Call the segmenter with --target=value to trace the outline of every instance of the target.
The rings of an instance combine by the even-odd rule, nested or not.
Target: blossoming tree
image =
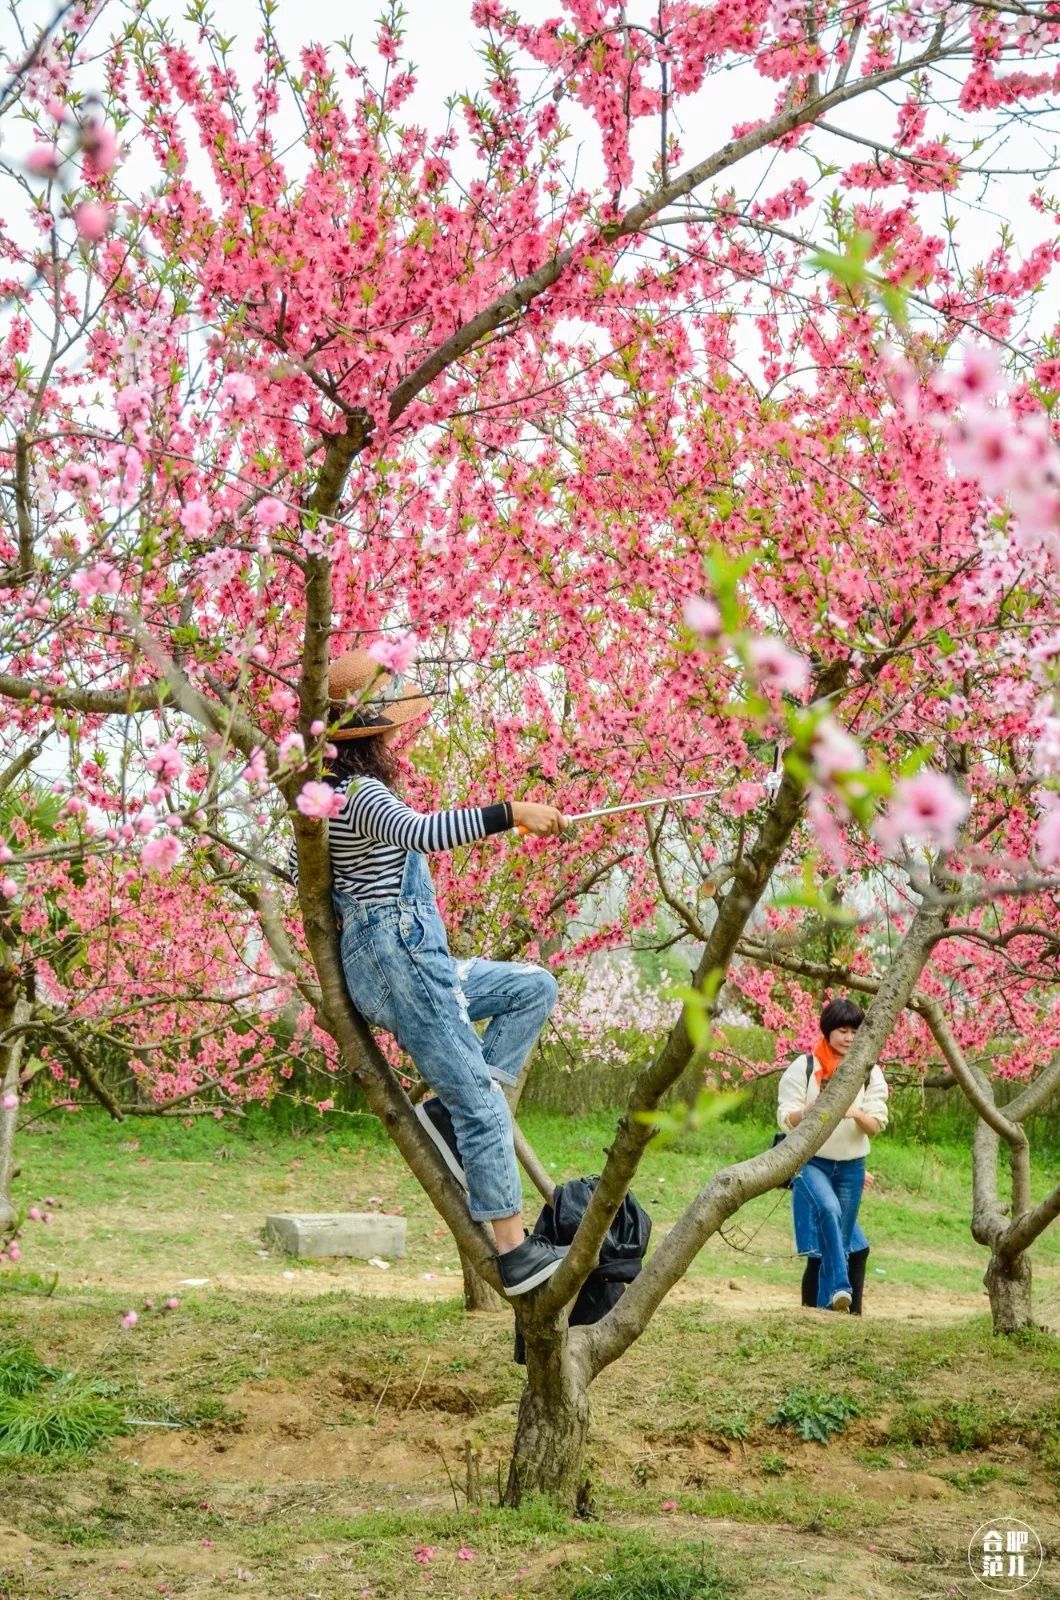
[[[904,970],[910,978],[906,1021],[890,1036],[890,1058],[924,1068],[939,1055],[977,1114],[971,1227],[991,1253],[986,1280],[996,1329],[1009,1332],[1033,1323],[1029,1247],[1060,1214],[1060,1187],[1035,1200],[1026,1120],[1047,1106],[1060,1085],[1057,1017],[1055,732],[1057,495],[1060,457],[1027,387],[1007,395],[996,358],[970,351],[950,377],[914,384],[914,374],[885,359],[877,370],[879,423],[872,452],[858,457],[850,418],[844,487],[888,508],[893,550],[882,549],[871,519],[838,518],[799,583],[828,616],[806,647],[846,679],[823,706],[787,715],[796,740],[787,762],[809,782],[806,821],[817,842],[827,883],[791,897],[740,939],[734,984],[778,1037],[807,1037],[822,985],[840,984],[878,995],[883,972]],[[775,462],[760,456],[754,495],[744,498],[739,517],[761,511],[810,479],[799,432],[777,430]],[[710,937],[688,889],[719,878],[717,862],[701,863],[686,851],[674,871],[653,848],[653,863],[666,900],[690,935]],[[802,951],[808,910],[832,925],[837,959],[821,962]],[[876,805],[881,775],[918,763],[930,738],[943,771],[927,767],[899,779],[883,816]],[[742,645],[751,671],[771,659],[797,689],[797,667],[770,640]],[[1007,1146],[1012,1198],[1008,1219],[997,1195],[998,1139]],[[716,609],[688,613],[717,648],[726,643]],[[856,677],[851,672],[851,626],[858,646],[871,639],[872,652]],[[991,1076],[1020,1086],[1007,1108],[996,1104]],[[1000,498],[1008,508],[991,529],[977,520]],[[943,488],[942,497],[922,493],[929,475]],[[888,1030],[900,1021],[900,1008],[887,1010]],[[793,983],[754,973],[748,961]],[[1049,361],[1039,363],[1039,381],[1053,372]],[[904,402],[890,412],[887,388]],[[947,479],[947,455],[961,476]]]
[[[697,4],[567,0],[560,18],[527,22],[493,0],[473,4],[487,80],[433,129],[417,125],[396,5],[372,40],[286,52],[267,8],[248,69],[199,5],[186,40],[152,0],[130,22],[106,4],[67,8],[14,65],[2,96],[8,188],[5,295],[3,386],[4,783],[17,795],[47,777],[64,810],[51,840],[29,800],[7,831],[2,1032],[12,1084],[15,1041],[48,1022],[81,1052],[118,1034],[160,1099],[264,1091],[278,1038],[301,1034],[358,1081],[467,1257],[495,1284],[490,1244],[418,1129],[399,1081],[345,994],[329,897],[326,673],[330,654],[362,639],[397,670],[417,662],[455,714],[430,740],[416,799],[460,778],[479,791],[554,793],[568,811],[707,778],[725,797],[688,813],[712,898],[696,976],[707,1012],[772,882],[808,847],[837,859],[857,826],[891,852],[917,841],[907,933],[832,1090],[781,1149],[714,1176],[613,1312],[594,1328],[568,1330],[564,1314],[652,1137],[650,1118],[710,1027],[695,999],[632,1084],[600,1184],[564,1267],[519,1309],[529,1363],[508,1488],[578,1495],[591,1380],[630,1346],[718,1223],[817,1149],[895,1024],[957,906],[1051,891],[1049,834],[1033,887],[1029,748],[1051,668],[1021,659],[1027,640],[1046,646],[1053,578],[1047,452],[999,487],[963,471],[998,455],[981,416],[929,376],[958,334],[1014,342],[1054,262],[1049,236],[1020,256],[1007,236],[971,261],[945,249],[946,206],[964,182],[990,180],[965,116],[993,130],[1052,89],[1040,57],[1060,33],[1048,6]],[[607,874],[626,874],[626,927],[650,915],[666,836],[632,824],[584,828],[557,859],[529,841],[492,873],[479,855],[439,874],[450,921],[470,946],[533,950]],[[744,74],[758,116],[687,139],[731,68]],[[1047,446],[1051,366],[1030,351],[1013,404]],[[972,792],[1000,852],[988,871],[954,849]],[[277,828],[293,828],[299,867],[297,905],[267,863]],[[961,476],[947,472],[934,413],[909,414],[921,394],[950,408]],[[47,960],[43,911],[73,929],[77,961]],[[597,179],[574,180],[571,123],[596,147]],[[893,322],[910,362],[884,372],[878,346]],[[1021,542],[984,497],[1015,490]],[[181,951],[167,997],[159,944]],[[564,951],[573,958],[612,936],[606,927]],[[1047,236],[1054,203],[1031,194]]]

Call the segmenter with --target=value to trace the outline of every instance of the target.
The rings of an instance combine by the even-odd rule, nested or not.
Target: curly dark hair
[[[394,750],[387,744],[382,735],[375,735],[370,737],[336,742],[337,755],[328,762],[328,771],[332,777],[341,781],[359,777],[375,778],[396,792],[400,773],[400,762]]]

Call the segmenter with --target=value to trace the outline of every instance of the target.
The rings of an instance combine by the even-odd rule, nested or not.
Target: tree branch
[[[590,892],[599,880],[628,859],[633,852],[626,850],[598,865],[574,886],[565,889],[546,906],[540,917],[541,923],[547,923],[558,909],[569,899],[577,899]],[[525,924],[525,932],[502,948],[493,959],[500,961],[511,961],[539,931]]]
[[[1012,1225],[997,1243],[994,1252],[1007,1261],[1024,1252],[1047,1227],[1060,1216],[1060,1184],[1036,1207],[1026,1212],[1015,1220]]]
[[[997,1107],[987,1079],[980,1071],[969,1064],[951,1030],[938,1002],[929,997],[920,997],[917,1009],[926,1021],[950,1069],[976,1113],[986,1123],[1013,1148],[1027,1143],[1024,1131]]]
[[[471,1221],[464,1196],[416,1119],[408,1099],[375,1042],[367,1025],[351,1003],[345,983],[331,898],[331,876],[326,823],[292,810],[298,866],[298,896],[309,950],[321,986],[316,1020],[335,1040],[341,1056],[361,1085],[371,1110],[378,1116],[427,1196],[450,1229],[462,1253],[493,1288],[501,1289],[492,1240],[484,1227]],[[328,657],[333,601],[331,563],[319,555],[307,559],[306,608],[302,653],[301,720],[326,717]],[[340,497],[347,470],[361,444],[348,434],[333,438],[310,509],[329,516]],[[292,786],[288,782],[285,793],[290,804]]]
[[[597,240],[610,245],[637,234],[660,210],[750,155],[803,126],[814,123],[825,111],[894,81],[911,75],[944,57],[938,38],[921,55],[850,83],[840,82],[817,99],[783,110],[763,125],[731,141],[672,180],[664,182],[625,212],[621,219],[600,229],[596,235],[566,249],[514,284],[453,333],[395,387],[390,396],[389,421],[395,423],[419,393],[454,362],[470,351],[480,339],[516,316],[556,283],[568,266]]]
[[[656,879],[663,898],[684,925],[687,931],[701,943],[706,944],[709,935],[706,929],[694,912],[681,901],[671,889],[662,866],[658,843],[662,822],[653,830],[650,819],[646,816],[645,823],[649,844],[649,850]]]
[[[653,1130],[641,1117],[656,1110],[662,1098],[692,1059],[693,1049],[682,1013],[659,1054],[636,1076],[602,1174],[563,1264],[541,1293],[542,1315],[571,1298],[596,1262],[603,1239],[635,1173]],[[706,943],[693,981],[701,990],[712,975],[725,973],[745,927],[785,849],[803,809],[805,792],[801,781],[787,771],[755,843],[736,868],[731,887],[718,903],[717,916]]]
[[[529,1142],[513,1115],[513,1132],[516,1157],[533,1184],[547,1204],[552,1204],[555,1192],[556,1184]]]
[[[29,442],[25,434],[19,432],[15,441],[15,503],[18,534],[19,568],[18,578],[24,581],[31,575],[34,565],[34,550],[32,510],[29,476]]]
[[[0,795],[3,795],[32,764],[43,748],[52,730],[48,729],[40,735],[6,766],[0,774]]]
[[[36,701],[43,706],[76,711],[89,715],[132,715],[158,710],[168,702],[166,685],[156,683],[111,690],[94,690],[60,686],[43,681],[24,678],[0,671],[0,696],[15,701]]]
[[[124,1120],[123,1112],[82,1050],[71,1029],[50,1025],[47,1030],[55,1040],[80,1078],[84,1080],[91,1092],[116,1122]]]
[[[814,1154],[852,1102],[910,996],[929,955],[931,939],[946,914],[937,907],[920,908],[857,1033],[854,1045],[806,1116],[780,1145],[717,1173],[667,1235],[645,1267],[610,1314],[582,1334],[594,1375],[621,1356],[637,1337],[658,1306],[720,1224],[748,1200],[789,1177]]]
[[[1060,1091],[1060,1051],[1057,1051],[1037,1077],[1025,1086],[1005,1107],[1005,1115],[1014,1122],[1023,1123],[1029,1117],[1045,1111],[1053,1097]]]

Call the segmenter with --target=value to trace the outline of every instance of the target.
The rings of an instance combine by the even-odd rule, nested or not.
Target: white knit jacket
[[[792,1112],[812,1105],[820,1093],[816,1077],[811,1073],[808,1084],[806,1080],[807,1053],[803,1052],[791,1063],[782,1075],[779,1086],[777,1119],[780,1130],[785,1133],[793,1131],[789,1119]],[[852,1119],[842,1119],[817,1152],[820,1157],[835,1160],[850,1160],[868,1156],[871,1140]],[[868,1083],[859,1089],[850,1109],[861,1111],[875,1119],[882,1130],[888,1123],[887,1099],[888,1091],[884,1076],[879,1066],[873,1066]]]

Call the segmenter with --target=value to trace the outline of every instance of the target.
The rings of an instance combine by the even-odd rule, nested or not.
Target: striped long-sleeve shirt
[[[333,887],[340,893],[370,900],[397,898],[407,855],[411,852],[426,853],[453,849],[512,827],[511,807],[503,801],[483,807],[462,807],[421,814],[406,806],[386,785],[372,777],[352,779],[345,788],[343,810],[329,820],[329,842]],[[292,876],[297,872],[293,847],[290,860]]]

